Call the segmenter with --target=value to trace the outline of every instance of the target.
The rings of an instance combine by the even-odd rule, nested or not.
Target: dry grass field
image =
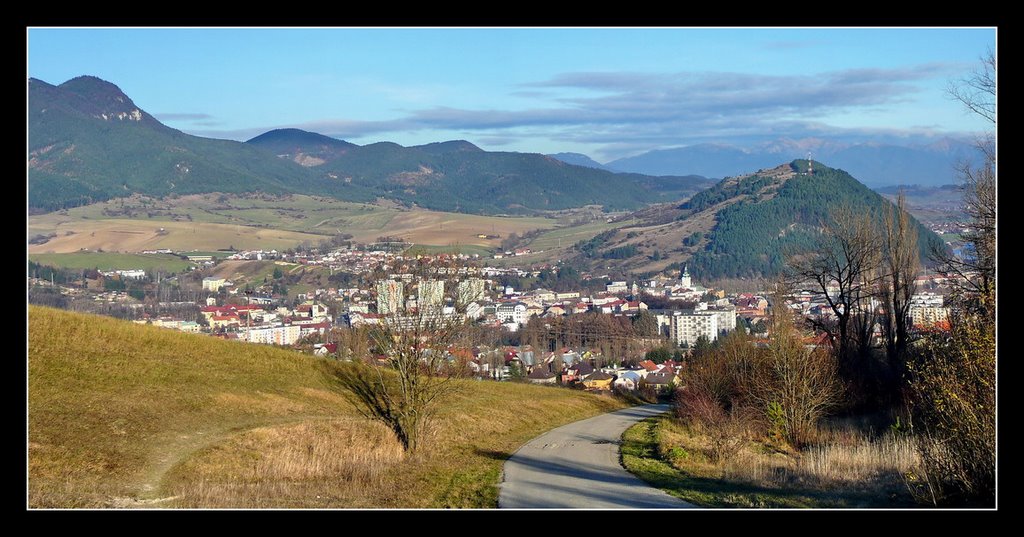
[[[30,235],[57,234],[46,243],[30,246],[30,253],[63,253],[82,249],[131,252],[158,248],[212,250],[232,246],[239,248],[287,249],[308,240],[313,244],[338,233],[351,234],[356,242],[372,242],[382,235],[398,236],[417,244],[446,247],[460,245],[497,248],[502,238],[486,239],[478,235],[506,237],[510,234],[558,226],[555,218],[485,216],[402,208],[383,202],[379,204],[350,203],[332,199],[298,195],[271,197],[206,194],[159,199],[136,196],[29,217]]]
[[[623,437],[622,460],[627,469],[652,484],[674,495],[701,506],[712,507],[912,507],[916,505],[903,478],[919,468],[919,459],[911,437],[888,434],[871,437],[848,425],[821,429],[818,444],[800,452],[779,449],[762,443],[750,442],[734,456],[720,462],[713,462],[708,438],[666,415],[647,420],[627,430]]]
[[[461,381],[460,390],[441,410],[427,446],[413,458],[406,458],[386,430],[358,416],[339,389],[317,368],[317,359],[287,349],[225,341],[101,317],[30,306],[29,311],[28,385],[28,503],[29,507],[325,507],[495,507],[503,460],[524,442],[559,425],[622,407],[618,400],[563,389],[510,383]]]

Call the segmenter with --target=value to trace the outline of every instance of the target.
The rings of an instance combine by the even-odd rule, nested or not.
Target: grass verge
[[[720,463],[712,463],[706,454],[702,439],[666,414],[645,420],[624,432],[621,456],[625,468],[650,484],[684,500],[703,507],[782,508],[909,507],[915,505],[902,480],[900,469],[912,467],[917,462],[907,440],[893,443],[871,441],[859,436],[850,438],[846,445],[832,444],[800,454],[777,451],[763,444],[751,443],[736,458]]]

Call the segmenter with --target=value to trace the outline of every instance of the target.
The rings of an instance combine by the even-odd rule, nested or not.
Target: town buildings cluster
[[[416,325],[409,312],[429,311],[441,317],[463,317],[471,322],[516,333],[533,318],[548,319],[592,313],[620,317],[633,317],[645,311],[656,321],[658,340],[686,349],[738,329],[763,334],[767,326],[769,301],[764,294],[747,293],[729,294],[699,285],[686,267],[680,277],[656,276],[648,279],[608,281],[603,291],[575,290],[558,292],[540,287],[520,291],[499,282],[506,275],[521,278],[539,275],[537,271],[511,267],[481,266],[474,256],[444,254],[407,256],[391,251],[347,247],[324,252],[283,253],[272,250],[234,252],[228,259],[274,261],[284,272],[303,266],[320,266],[359,277],[359,285],[317,288],[292,296],[275,296],[270,285],[259,282],[236,282],[212,274],[201,279],[202,298],[193,303],[174,302],[179,313],[191,305],[196,315],[141,314],[134,322],[260,344],[295,345],[314,333],[321,336],[315,348],[321,355],[335,352],[328,335],[333,328],[380,323],[386,318],[405,326]],[[560,353],[545,349],[509,347],[505,361],[496,367],[475,353],[469,367],[483,377],[504,379],[519,366],[530,382],[591,382],[596,386],[652,384],[649,374],[664,370],[622,368],[622,357],[601,356],[599,363],[619,365],[593,369],[595,349],[565,349]],[[915,326],[928,327],[944,322],[949,314],[942,292],[944,282],[933,276],[922,277],[916,282],[921,290],[911,301],[910,316]],[[788,308],[809,318],[834,316],[823,294],[801,292],[789,297]],[[94,293],[94,299],[120,302],[136,308],[143,306],[123,291],[111,291],[90,281],[84,286],[104,293]],[[148,273],[140,269],[100,272],[100,277],[121,280],[142,280]],[[189,255],[200,269],[216,263],[211,256]],[[431,266],[428,276],[414,274],[416,267]],[[669,308],[650,308],[648,302],[671,303]],[[68,288],[68,295],[82,293],[81,289]]]

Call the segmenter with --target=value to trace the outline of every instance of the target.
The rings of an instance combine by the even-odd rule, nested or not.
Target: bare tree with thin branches
[[[812,292],[823,294],[826,302],[835,317],[835,322],[819,319],[809,319],[813,326],[830,334],[835,342],[839,356],[846,358],[850,356],[855,343],[854,335],[865,337],[874,323],[865,318],[855,325],[853,321],[859,316],[870,317],[871,303],[877,278],[876,268],[878,260],[877,234],[870,215],[844,207],[833,211],[830,221],[822,223],[822,232],[819,242],[813,250],[789,256],[788,268],[790,284]]]
[[[970,219],[963,224],[967,231],[963,236],[964,241],[973,246],[974,254],[956,255],[941,248],[933,248],[931,255],[939,264],[939,273],[950,278],[958,288],[959,293],[973,302],[975,308],[983,314],[994,316],[995,304],[996,214],[997,172],[995,140],[993,134],[986,134],[976,141],[975,146],[982,157],[982,163],[977,166],[966,160],[957,165],[957,172],[960,177],[965,211]],[[991,49],[983,59],[981,67],[968,76],[951,82],[947,92],[952,98],[962,103],[966,109],[996,125],[996,61],[994,53]]]
[[[982,66],[969,75],[950,82],[947,88],[947,92],[950,97],[962,103],[967,110],[985,119],[994,124],[996,123],[996,62],[994,51],[990,49],[982,59]]]
[[[408,308],[403,305],[395,312],[382,316],[377,323],[369,326],[368,333],[375,356],[343,363],[328,364],[329,373],[344,388],[354,406],[364,417],[382,422],[392,430],[406,452],[413,453],[421,446],[426,429],[442,402],[456,392],[458,385],[454,380],[464,375],[463,364],[452,355],[453,347],[465,343],[466,331],[469,321],[465,315],[465,306],[480,297],[470,295],[463,290],[456,292],[449,285],[452,305],[422,303]],[[422,279],[435,279],[451,271],[439,271],[437,266],[420,265],[418,272]]]
[[[905,209],[905,197],[900,191],[895,207],[887,204],[884,213],[881,244],[882,250],[881,262],[884,273],[881,288],[885,304],[886,315],[882,318],[886,341],[886,353],[891,367],[898,372],[902,371],[909,340],[909,310],[911,298],[916,289],[915,280],[919,269],[920,261],[917,230],[911,217]]]
[[[936,331],[925,336],[910,354],[908,386],[918,447],[922,462],[922,471],[914,491],[936,505],[967,505],[994,506],[996,495],[996,420],[997,384],[996,380],[997,350],[995,317],[996,201],[997,171],[994,138],[990,135],[982,138],[977,145],[985,159],[979,167],[964,162],[959,168],[964,192],[965,209],[970,218],[963,239],[974,246],[974,256],[957,256],[942,250],[932,253],[958,289],[951,298],[950,331]],[[971,76],[952,84],[949,93],[969,110],[995,124],[995,57],[991,51],[982,60],[982,67]]]

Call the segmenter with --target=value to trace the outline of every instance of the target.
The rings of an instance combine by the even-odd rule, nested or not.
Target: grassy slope
[[[905,454],[887,450],[879,444],[867,445],[861,442],[849,446],[833,447],[816,456],[813,452],[798,454],[775,452],[762,444],[752,443],[724,464],[710,462],[705,451],[706,443],[695,438],[693,434],[666,414],[643,421],[624,432],[621,453],[622,462],[626,469],[652,485],[682,499],[703,507],[788,508],[818,508],[911,507],[915,506],[901,477],[890,469],[908,458]],[[784,468],[791,469],[803,457],[809,458],[804,467],[815,469],[809,472],[796,473],[780,482],[776,475]],[[750,476],[762,474],[759,479]]]
[[[392,439],[374,424],[358,417],[340,392],[315,368],[315,359],[286,350],[232,342],[132,324],[108,318],[29,307],[29,505],[34,506],[197,506],[424,507],[433,506],[494,507],[502,461],[523,442],[553,427],[623,406],[614,400],[571,391],[533,386],[467,381],[441,412],[430,448],[415,460],[403,460]],[[364,459],[358,476],[340,462]]]
[[[142,269],[148,271],[161,270],[169,272],[179,272],[189,267],[190,263],[174,255],[162,254],[153,255],[87,252],[75,252],[62,254],[31,254],[29,257],[32,261],[47,265],[72,269],[89,269],[96,268],[100,270],[131,269]]]
[[[225,248],[232,245],[238,248],[287,248],[308,240],[314,244],[335,233],[349,233],[358,242],[371,242],[381,235],[399,235],[416,243],[446,247],[453,244],[469,247],[496,248],[502,239],[479,239],[477,233],[506,235],[555,226],[556,220],[540,217],[495,217],[421,210],[402,210],[378,205],[344,202],[326,198],[298,195],[274,198],[223,196],[213,194],[184,196],[159,200],[135,196],[29,217],[30,234],[53,233],[59,235],[45,244],[30,246],[32,253],[75,251],[82,247],[121,250],[149,248]],[[160,227],[166,228],[166,236],[155,233]]]

